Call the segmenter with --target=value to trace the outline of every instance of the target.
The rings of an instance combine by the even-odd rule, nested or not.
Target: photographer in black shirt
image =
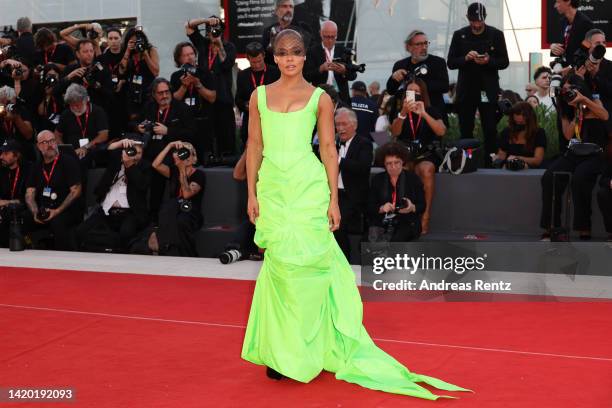
[[[497,101],[500,91],[498,71],[508,67],[509,61],[503,32],[491,26],[485,24],[486,12],[485,7],[480,3],[472,3],[468,8],[467,16],[470,25],[454,32],[448,54],[447,64],[450,69],[459,69],[456,91],[456,102],[461,134],[461,138],[473,138],[473,132],[476,108],[479,112],[485,140],[485,166],[490,168],[491,164],[490,154],[496,152],[497,126],[498,117],[497,112]]]
[[[236,150],[235,135],[236,127],[234,111],[234,98],[232,93],[233,77],[233,68],[236,58],[236,48],[234,44],[223,40],[223,22],[214,16],[206,19],[189,20],[185,25],[186,33],[198,52],[199,66],[204,67],[212,73],[217,86],[216,89],[217,93],[213,108],[213,119],[215,135],[218,146],[215,155],[222,153],[234,154]],[[206,24],[206,38],[201,34],[197,27],[201,24]]]
[[[556,0],[554,6],[558,13],[562,15],[560,38],[561,42],[551,44],[551,57],[560,57],[562,66],[567,68],[563,71],[563,75],[569,71],[569,66],[573,64],[573,58],[576,51],[580,48],[581,44],[584,39],[587,32],[593,28],[593,22],[583,13],[577,10],[580,5],[580,0]]]
[[[109,134],[115,137],[119,135],[126,129],[128,117],[126,111],[127,107],[125,85],[127,80],[119,72],[119,66],[124,54],[121,53],[121,44],[122,36],[121,31],[117,28],[111,28],[107,30],[107,42],[108,46],[98,58],[102,65],[108,68],[113,86],[113,95],[111,99],[111,105],[108,111],[109,121]]]
[[[34,37],[35,44],[38,50],[36,54],[35,61],[36,65],[46,65],[52,63],[56,65],[60,72],[63,72],[66,67],[75,63],[76,59],[75,55],[71,47],[63,43],[58,44],[56,36],[50,29],[44,27],[39,29]]]
[[[601,100],[604,107],[610,112],[612,111],[612,61],[602,57],[598,60],[592,56],[596,51],[597,48],[606,47],[606,41],[605,33],[598,29],[593,29],[586,33],[584,44],[590,47],[588,51],[589,56],[586,60],[584,65],[586,70],[584,77],[586,81],[590,86],[593,92],[593,97]],[[607,123],[609,137],[612,138],[612,118],[610,118]]]
[[[175,65],[180,69],[173,73],[170,80],[174,99],[184,103],[191,112],[196,124],[196,130],[193,141],[199,157],[205,157],[205,152],[212,152],[212,110],[217,94],[211,72],[197,65],[197,53],[195,47],[189,42],[181,42],[175,47],[174,54]]]
[[[63,99],[54,93],[55,86],[59,80],[60,76],[60,69],[54,64],[46,64],[41,73],[41,82],[40,86],[42,93],[39,97],[40,101],[37,107],[37,113],[38,117],[37,124],[37,128],[41,130],[49,130],[54,131],[60,119],[60,116],[64,109],[64,103]]]
[[[31,225],[31,217],[27,217],[28,212],[25,206],[25,186],[31,170],[31,164],[22,160],[21,147],[16,141],[8,141],[0,146],[0,247],[7,247],[9,242],[9,231],[12,218],[21,219],[25,225]]]
[[[86,88],[92,102],[106,111],[108,111],[113,97],[113,85],[110,70],[95,59],[94,45],[92,41],[88,39],[84,39],[77,42],[76,55],[79,63],[68,65],[63,72],[64,77],[60,79],[56,88],[56,94],[61,95],[65,93],[70,84],[75,83],[81,85]]]
[[[399,88],[405,89],[407,81],[412,76],[417,76],[424,81],[429,92],[431,103],[442,116],[444,121],[448,126],[448,121],[443,94],[447,93],[449,89],[449,80],[447,67],[444,59],[428,53],[428,48],[430,43],[426,34],[419,30],[414,30],[408,36],[405,42],[406,51],[410,52],[410,57],[398,61],[393,65],[392,73],[387,82],[386,89],[389,94],[395,95]]]
[[[36,230],[47,229],[53,234],[55,250],[73,250],[74,246],[71,234],[72,227],[76,226],[82,219],[82,213],[78,201],[82,191],[79,165],[74,157],[68,154],[60,154],[58,148],[55,137],[52,132],[46,130],[39,133],[37,137],[37,144],[43,159],[34,165],[27,183],[26,196],[25,200],[37,226]]]
[[[246,48],[246,56],[250,64],[250,67],[239,72],[237,78],[236,95],[235,99],[236,105],[243,115],[242,119],[241,136],[242,141],[245,148],[248,137],[249,105],[250,96],[257,86],[267,85],[278,80],[280,76],[280,72],[276,66],[266,64],[264,59],[265,51],[262,45],[258,42],[250,42]]]
[[[27,160],[34,161],[36,157],[33,142],[33,119],[29,111],[23,102],[17,98],[14,88],[5,86],[0,88],[0,144],[7,140],[15,140],[19,142],[22,149],[22,153]]]
[[[76,48],[79,40],[85,38],[92,40],[94,47],[95,56],[97,57],[101,55],[102,51],[100,47],[100,41],[104,35],[103,29],[100,24],[95,22],[93,23],[87,23],[75,24],[60,31],[60,36],[65,42],[67,44],[73,48]],[[84,37],[78,38],[72,34],[79,29],[84,35]]]
[[[121,50],[122,58],[119,65],[119,74],[126,79],[125,89],[127,98],[127,106],[128,120],[133,120],[148,101],[148,97],[150,94],[150,88],[153,81],[159,74],[159,55],[157,49],[149,41],[141,26],[137,26],[129,29],[124,35]]]
[[[165,255],[180,256],[197,256],[195,248],[194,234],[201,226],[203,221],[201,212],[203,195],[205,184],[205,175],[204,171],[195,167],[197,160],[197,154],[194,147],[189,143],[177,141],[168,144],[155,160],[152,165],[157,172],[165,178],[169,179],[168,198],[164,203],[159,214],[159,229],[155,235],[153,250]],[[172,154],[172,165],[164,164],[167,154]]]
[[[574,206],[574,214],[573,229],[578,231],[582,240],[590,240],[591,226],[591,206],[592,192],[603,165],[602,154],[595,149],[606,149],[608,142],[606,122],[609,118],[609,113],[603,106],[600,100],[593,100],[591,92],[586,83],[580,76],[572,73],[564,79],[559,99],[558,112],[561,117],[562,129],[566,140],[570,141],[567,151],[551,164],[541,179],[543,200],[540,226],[545,230],[541,239],[550,239],[551,230],[560,226],[562,194],[568,183],[567,177],[562,175],[555,177],[555,202],[554,215],[551,208],[553,197],[553,174],[560,171],[572,173],[571,187]],[[594,149],[584,150],[586,143],[590,143]]]

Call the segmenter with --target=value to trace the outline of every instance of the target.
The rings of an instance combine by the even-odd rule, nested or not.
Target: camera
[[[124,150],[127,156],[130,157],[135,157],[137,154],[137,150],[134,146],[130,146],[125,149]]]
[[[193,66],[195,65],[187,64],[183,64],[180,68],[180,70],[182,74],[181,76],[189,74],[193,76],[195,76],[197,72],[197,67]]]
[[[341,57],[335,58],[331,61],[344,64],[348,73],[364,73],[365,71],[366,64],[357,64],[353,63],[353,57],[356,53],[350,49],[345,49]]]
[[[58,80],[57,76],[53,75],[42,76],[41,74],[41,84],[45,87],[53,87],[57,84]]]
[[[578,88],[574,86],[571,86],[570,89],[561,91],[561,97],[564,102],[569,103],[573,101],[577,96],[577,92]]]
[[[91,40],[96,40],[99,36],[98,32],[93,29],[92,29],[87,32],[87,38]]]
[[[135,31],[136,39],[134,47],[135,52],[141,53],[151,48],[151,46],[148,42],[147,38],[144,34],[142,26],[137,26],[136,28],[135,26]]]
[[[573,56],[572,64],[575,68],[579,68],[585,65],[587,60],[595,64],[601,61],[605,55],[606,51],[605,46],[601,45],[597,45],[593,50],[592,54],[589,48],[581,47],[577,49]]]
[[[10,251],[22,251],[25,247],[25,241],[23,231],[23,219],[22,212],[25,208],[22,203],[15,203],[13,202],[0,208],[0,223],[6,222],[9,223],[9,247]]]
[[[149,120],[145,120],[139,124],[143,126],[144,130],[143,135],[145,142],[149,141],[153,135],[153,129],[155,125],[156,124]]]
[[[188,159],[191,155],[191,153],[189,149],[185,147],[183,147],[181,148],[176,150],[177,157],[181,160],[183,161]]]
[[[516,158],[509,160],[506,161],[506,169],[508,170],[515,171],[519,171],[525,169],[525,163],[523,160]]]
[[[243,256],[242,252],[238,249],[230,249],[223,252],[219,255],[219,261],[223,264],[228,264],[236,262],[242,259],[244,257]]]
[[[21,66],[15,65],[7,64],[2,68],[1,73],[8,78],[12,78],[13,74],[15,74],[15,76],[20,77],[23,75],[23,69]]]
[[[92,66],[88,67],[87,71],[84,76],[83,78],[90,84],[92,84],[96,82],[95,78],[98,72],[102,72],[104,68],[100,62],[95,62]]]
[[[214,18],[218,19],[219,23],[220,24],[212,26],[207,24],[205,28],[206,30],[206,34],[210,34],[214,37],[218,38],[219,37],[223,34],[225,27],[223,21],[218,17],[213,15],[208,18]]]
[[[182,199],[182,198],[178,200],[179,207],[182,212],[189,212],[193,209],[193,205],[191,201],[192,200]]]
[[[399,86],[398,90],[402,90],[406,88],[408,84],[414,82],[416,78],[422,77],[428,74],[429,70],[428,66],[425,64],[421,64],[416,67],[411,71],[407,73],[407,74]]]
[[[49,218],[50,214],[50,210],[44,207],[42,207],[38,209],[37,214],[37,218],[42,221],[45,221]]]

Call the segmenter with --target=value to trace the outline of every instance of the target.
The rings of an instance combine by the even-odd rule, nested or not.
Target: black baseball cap
[[[6,152],[10,151],[15,152],[21,152],[21,146],[17,141],[13,140],[6,140],[0,147],[0,152]]]
[[[471,4],[470,4],[468,8],[467,15],[468,20],[473,21],[483,21],[485,20],[487,15],[485,6],[481,3],[476,2]]]
[[[352,84],[351,89],[354,90],[355,90],[363,92],[367,92],[367,88],[365,83],[361,81],[356,81]]]

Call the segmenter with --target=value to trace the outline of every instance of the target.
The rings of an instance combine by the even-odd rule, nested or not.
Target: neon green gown
[[[265,365],[296,381],[309,382],[323,370],[334,372],[336,378],[372,389],[434,400],[440,397],[415,383],[423,382],[439,389],[451,391],[468,391],[462,388],[428,376],[413,373],[374,344],[362,324],[362,303],[355,281],[355,275],[329,229],[327,214],[330,194],[325,168],[312,152],[311,143],[312,131],[316,123],[318,100],[323,91],[319,87],[314,91],[308,103],[302,110],[286,113],[273,112],[267,108],[265,85],[257,88],[264,148],[263,159],[258,175],[257,190],[260,214],[256,224],[255,243],[262,248],[266,248],[263,265],[257,280],[242,350],[242,358],[256,364]]]

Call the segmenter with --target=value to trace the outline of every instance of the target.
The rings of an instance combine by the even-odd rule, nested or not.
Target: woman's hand
[[[340,225],[341,217],[339,208],[338,203],[334,202],[330,202],[328,209],[328,214],[327,212],[330,229],[333,232],[339,229]]]
[[[379,208],[379,213],[389,213],[394,211],[395,209],[392,203],[387,202]]]
[[[253,195],[250,195],[248,199],[247,210],[250,222],[254,225],[256,225],[256,222],[259,216],[259,207],[257,198]]]

